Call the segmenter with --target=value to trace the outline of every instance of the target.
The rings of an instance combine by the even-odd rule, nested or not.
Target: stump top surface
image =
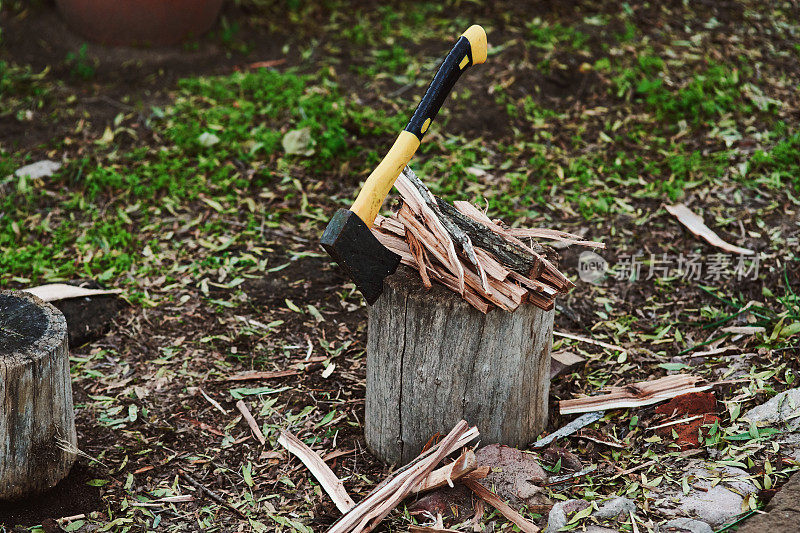
[[[66,329],[66,324],[62,315],[51,305],[28,293],[11,291],[0,291],[0,357],[23,355],[38,351],[38,343],[51,334]]]

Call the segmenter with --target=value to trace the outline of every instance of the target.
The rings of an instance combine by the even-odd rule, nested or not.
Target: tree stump
[[[66,321],[61,313],[53,306],[32,295],[22,292],[0,291],[0,400],[0,500],[10,500],[39,493],[53,487],[67,475],[76,457],[77,445],[69,365]]]
[[[395,275],[385,279],[383,295],[369,309],[365,430],[367,445],[373,453],[386,462],[404,464],[418,455],[427,441],[436,433],[445,434],[462,418],[480,429],[481,442],[523,446],[529,444],[546,426],[548,407],[550,356],[554,311],[545,311],[526,303],[512,313],[496,309],[485,315],[468,304],[458,294],[438,285],[427,291],[416,273],[402,266]]]

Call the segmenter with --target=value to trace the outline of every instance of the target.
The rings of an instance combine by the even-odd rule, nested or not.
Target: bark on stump
[[[525,446],[545,429],[548,409],[550,356],[554,312],[542,310],[532,305],[522,305],[513,314],[496,308],[485,315],[468,304],[458,294],[438,285],[426,291],[416,273],[402,266],[396,274],[386,279],[383,294],[369,310],[365,430],[367,445],[373,453],[386,462],[404,464],[418,455],[427,441],[436,433],[445,434],[462,418],[480,429],[481,442]]]
[[[32,295],[22,292],[0,291],[0,500],[10,500],[39,493],[53,487],[67,475],[76,457],[77,445],[69,366],[66,322],[63,315],[53,306]]]

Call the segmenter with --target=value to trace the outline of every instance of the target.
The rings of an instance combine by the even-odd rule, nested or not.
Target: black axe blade
[[[354,282],[368,303],[372,305],[382,293],[384,279],[395,272],[401,260],[400,256],[389,250],[379,242],[359,216],[347,209],[339,209],[329,223],[321,239],[321,244],[327,252]]]

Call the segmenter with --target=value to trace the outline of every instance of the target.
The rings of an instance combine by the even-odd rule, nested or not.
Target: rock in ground
[[[758,514],[750,518],[738,529],[738,533],[796,533],[800,527],[800,473],[795,473],[772,499],[765,509],[767,514]]]
[[[623,497],[615,497],[604,502],[592,516],[602,520],[618,519],[621,514],[623,518],[627,518],[631,512],[636,512],[636,505],[633,500]]]
[[[800,411],[800,388],[795,388],[781,393],[775,396],[768,401],[746,412],[741,418],[752,422],[766,424],[774,424],[788,421],[794,428],[800,428],[800,418],[796,418]]]
[[[706,523],[701,521],[688,518],[676,518],[663,523],[658,526],[657,531],[659,533],[714,533],[714,530]]]
[[[61,168],[61,163],[49,160],[43,160],[22,167],[16,170],[14,174],[18,177],[26,177],[30,179],[38,179],[51,176]]]
[[[588,507],[590,503],[583,500],[572,499],[556,503],[549,513],[547,527],[544,533],[554,533],[566,526],[569,520],[569,516]]]
[[[514,506],[525,504],[530,506],[541,505],[549,502],[540,486],[547,482],[547,474],[537,461],[536,456],[508,446],[492,444],[477,450],[476,455],[478,466],[488,466],[493,470],[481,483],[488,487],[492,487],[497,495],[503,500],[507,500]]]
[[[680,488],[671,489],[655,503],[656,507],[668,516],[682,517],[695,517],[715,527],[730,522],[742,513],[744,497],[757,492],[756,488],[749,480],[750,475],[742,469],[697,461],[691,461],[685,472],[692,490],[685,496]]]

